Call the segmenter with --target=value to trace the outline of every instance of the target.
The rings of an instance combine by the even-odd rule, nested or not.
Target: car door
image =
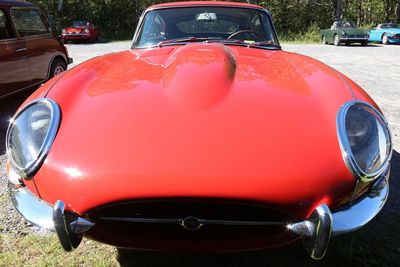
[[[41,13],[38,8],[12,7],[10,11],[19,38],[25,41],[27,49],[31,71],[32,81],[34,83],[38,83],[46,81],[48,77],[50,65],[52,58],[57,50],[58,44],[58,40],[53,35],[50,25]]]
[[[24,40],[21,40],[16,37],[9,15],[8,10],[0,7],[0,97],[7,95],[30,86],[31,82],[31,78],[29,66],[29,61],[27,55],[27,48]]]

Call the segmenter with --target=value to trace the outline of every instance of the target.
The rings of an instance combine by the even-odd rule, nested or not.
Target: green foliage
[[[320,39],[319,35],[320,33],[320,29],[319,27],[315,22],[308,27],[305,32],[301,32],[297,33],[296,32],[290,33],[290,32],[280,36],[279,40],[283,43],[320,43]]]
[[[329,28],[333,22],[335,13],[334,4],[340,2],[342,16],[346,19],[355,21],[359,25],[366,25],[368,28],[382,22],[399,20],[400,18],[396,18],[396,13],[400,0],[280,0],[271,0],[267,1],[251,0],[232,0],[238,2],[248,2],[269,8],[272,14],[274,23],[279,35],[288,40],[308,41],[318,41],[315,33],[321,29]],[[30,0],[39,5],[51,18],[58,32],[64,27],[68,25],[71,20],[89,20],[101,29],[103,39],[115,40],[132,38],[133,34],[142,11],[147,7],[151,5],[163,2],[173,2],[166,0],[74,0],[64,0],[61,10],[58,7],[59,0]]]

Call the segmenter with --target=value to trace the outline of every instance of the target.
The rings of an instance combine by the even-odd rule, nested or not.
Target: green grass
[[[87,266],[119,266],[116,257],[117,253],[115,248],[98,243],[90,240],[84,239],[79,248],[70,253],[65,253],[61,247],[56,236],[52,235],[50,236],[31,235],[21,236],[10,234],[0,234],[0,266]]]

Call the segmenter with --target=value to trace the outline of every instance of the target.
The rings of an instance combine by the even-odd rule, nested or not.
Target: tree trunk
[[[385,0],[384,3],[384,20],[385,22],[389,22],[390,20],[390,12],[391,10],[390,5],[390,3],[391,5],[390,0]]]
[[[399,23],[400,23],[400,0],[397,1],[396,16],[396,22]]]
[[[343,19],[343,13],[342,4],[342,0],[331,0],[334,13],[334,21],[338,21]]]

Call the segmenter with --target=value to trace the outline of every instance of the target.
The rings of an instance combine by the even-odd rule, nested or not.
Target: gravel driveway
[[[400,160],[400,65],[399,57],[400,53],[400,46],[389,45],[391,46],[371,45],[364,47],[356,45],[339,47],[319,45],[283,45],[284,50],[311,56],[337,69],[352,79],[367,91],[382,109],[390,124],[394,141],[394,152],[392,164],[391,195],[382,213],[389,214],[398,213],[399,202]],[[0,101],[0,232],[26,233],[34,231],[34,228],[23,222],[11,206],[6,195],[4,143],[6,128],[9,118],[27,95],[27,94]],[[73,66],[93,57],[130,48],[130,41],[93,44],[68,44],[69,55],[74,59]],[[400,249],[399,242],[395,246]]]

